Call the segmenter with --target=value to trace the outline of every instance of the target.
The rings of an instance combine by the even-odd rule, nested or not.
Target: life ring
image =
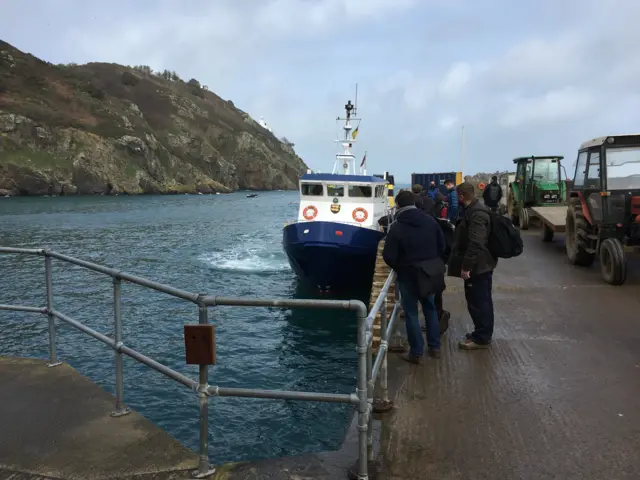
[[[318,210],[315,206],[311,205],[304,208],[303,212],[303,216],[306,220],[310,220],[314,219],[317,215],[318,214]]]
[[[482,183],[479,184],[478,187],[480,190],[484,190],[486,188],[486,184],[482,182]]]
[[[352,213],[352,216],[354,220],[358,222],[362,222],[366,221],[368,217],[368,212],[363,208],[359,207],[355,209],[354,209]]]

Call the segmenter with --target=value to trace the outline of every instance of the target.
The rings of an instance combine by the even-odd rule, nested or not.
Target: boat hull
[[[382,232],[357,226],[332,222],[315,221],[290,224],[283,229],[283,247],[293,271],[301,281],[323,289],[337,290],[362,288],[371,284],[379,240],[384,236]]]

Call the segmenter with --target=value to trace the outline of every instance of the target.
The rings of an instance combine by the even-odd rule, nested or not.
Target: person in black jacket
[[[398,285],[401,295],[401,302],[405,315],[406,327],[410,350],[403,358],[410,363],[420,364],[424,351],[424,344],[418,314],[418,302],[421,303],[425,318],[428,353],[432,358],[440,358],[440,332],[434,298],[434,293],[444,291],[444,277],[445,267],[442,257],[445,250],[445,241],[441,230],[434,217],[426,214],[415,207],[415,198],[413,192],[400,192],[395,200],[397,209],[395,222],[390,226],[386,239],[383,254],[384,262],[397,273]]]
[[[483,192],[483,199],[486,206],[492,211],[497,213],[500,202],[503,195],[502,189],[498,182],[497,176],[493,176],[490,183],[485,188]]]
[[[455,231],[454,243],[448,267],[448,275],[464,278],[464,287],[468,310],[474,325],[474,331],[467,334],[459,344],[460,349],[475,350],[482,348],[486,348],[490,345],[494,328],[494,314],[492,298],[492,285],[493,271],[497,264],[497,259],[494,259],[488,249],[488,242],[490,231],[490,210],[475,197],[475,191],[472,184],[465,182],[457,187],[458,196],[465,206],[463,215]]]

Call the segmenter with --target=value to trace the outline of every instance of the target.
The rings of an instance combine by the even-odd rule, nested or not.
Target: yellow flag
[[[355,128],[352,133],[352,139],[354,139],[355,140],[358,134],[358,132],[359,126]]]

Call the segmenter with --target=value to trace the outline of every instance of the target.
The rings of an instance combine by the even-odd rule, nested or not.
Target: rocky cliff
[[[147,67],[128,67],[115,64],[54,65],[36,58],[0,41],[0,194],[21,195],[147,193],[228,192],[238,189],[297,189],[297,180],[307,167],[295,153],[292,144],[279,140],[231,102],[223,100],[193,79],[185,83],[173,72],[154,73]]]

